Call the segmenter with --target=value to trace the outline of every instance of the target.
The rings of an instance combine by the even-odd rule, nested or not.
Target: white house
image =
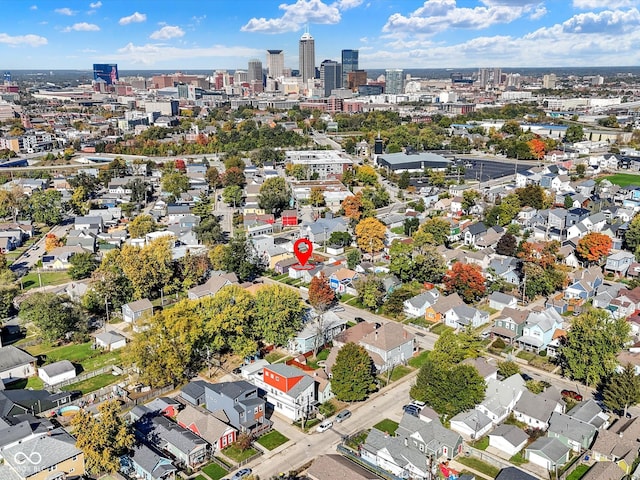
[[[451,418],[450,423],[451,430],[460,433],[464,438],[474,440],[482,437],[488,433],[493,427],[491,419],[481,412],[477,410],[469,410],[460,413]]]
[[[38,375],[46,385],[55,385],[62,382],[76,377],[76,367],[68,360],[63,360],[38,368]]]
[[[128,323],[132,323],[136,322],[144,317],[153,315],[153,305],[149,299],[146,298],[132,302],[131,302],[122,306],[122,316],[124,321]]]
[[[35,374],[35,368],[36,358],[12,345],[0,347],[0,379],[5,383],[9,383],[15,380],[29,377]],[[0,385],[0,390],[4,389]]]
[[[104,349],[108,351],[112,351],[124,347],[126,344],[126,338],[118,333],[113,331],[107,331],[109,332],[104,332],[97,335],[95,340],[96,347]]]
[[[489,446],[493,447],[505,453],[505,456],[511,457],[523,449],[527,443],[529,437],[524,431],[514,425],[504,424],[500,425],[489,434]]]
[[[517,308],[517,299],[511,295],[505,294],[497,291],[492,293],[489,297],[489,307],[496,310],[502,311],[506,307]]]
[[[264,366],[262,376],[253,376],[253,384],[266,392],[265,400],[273,406],[274,410],[295,422],[314,412],[316,400],[315,391],[316,382],[303,371],[295,367],[281,363]]]
[[[440,295],[436,289],[432,289],[417,295],[404,301],[404,306],[403,311],[408,317],[415,318],[424,317],[426,310],[436,302]]]

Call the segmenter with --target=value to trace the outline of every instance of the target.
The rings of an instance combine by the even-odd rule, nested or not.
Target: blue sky
[[[248,59],[258,58],[265,62],[265,49],[284,49],[286,67],[298,68],[298,41],[307,26],[316,43],[316,64],[327,58],[339,60],[341,49],[354,48],[360,50],[360,68],[414,68],[628,66],[640,64],[640,0],[267,0],[153,0],[80,0],[3,0],[0,24],[0,69],[91,69],[93,63],[117,63],[120,69],[229,69],[246,68]]]

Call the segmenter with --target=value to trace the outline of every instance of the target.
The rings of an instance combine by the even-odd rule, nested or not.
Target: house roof
[[[532,475],[526,472],[515,467],[508,467],[502,469],[495,478],[495,480],[538,480],[538,477]]]
[[[96,339],[106,345],[109,345],[125,340],[125,337],[118,333],[114,331],[104,332],[96,335]]]
[[[144,298],[136,301],[134,301],[122,306],[127,306],[131,311],[135,312],[139,312],[144,311],[149,309],[153,309],[153,306],[151,302],[148,298]]]
[[[437,312],[442,314],[448,311],[452,308],[459,305],[463,305],[464,303],[460,296],[455,292],[447,296],[441,295],[432,307]]]
[[[372,333],[376,328],[376,324],[365,321],[348,328],[337,335],[334,340],[345,344],[350,342],[355,343],[359,343],[362,338],[368,334]]]
[[[438,291],[428,290],[406,300],[405,302],[418,309],[426,305],[433,305],[437,300],[439,295]]]
[[[481,377],[486,378],[495,374],[498,370],[495,364],[489,360],[483,357],[478,357],[472,358],[465,359],[462,363],[466,364],[471,365],[475,367]]]
[[[72,371],[75,373],[75,366],[68,360],[62,360],[57,362],[47,365],[40,367],[40,370],[44,371],[50,378],[59,375]]]
[[[515,447],[519,446],[528,440],[529,436],[522,430],[515,425],[505,424],[501,424],[492,431],[489,436],[501,437],[510,444]]]
[[[199,436],[209,443],[213,445],[223,436],[225,432],[231,428],[233,428],[211,414],[190,405],[186,405],[176,416],[176,420],[188,428],[191,425],[196,425]]]
[[[546,437],[540,437],[525,449],[529,451],[535,451],[554,463],[559,464],[566,455],[570,451],[570,447],[564,445],[561,441],[556,438]]]
[[[408,332],[402,325],[394,322],[390,322],[382,325],[381,327],[366,335],[361,340],[361,344],[368,345],[379,348],[386,352],[388,352],[408,342],[412,342],[415,337],[412,333]]]
[[[574,418],[591,424],[598,428],[600,428],[607,420],[607,415],[605,414],[600,406],[594,399],[590,398],[590,399],[580,402],[576,406],[570,410],[567,414]]]
[[[0,372],[31,363],[35,362],[36,358],[12,345],[0,347]]]
[[[489,300],[504,304],[505,305],[511,304],[516,298],[510,295],[497,291],[495,291],[489,296]]]
[[[133,447],[131,452],[128,457],[146,472],[150,473],[153,479],[158,479],[170,472],[174,472],[178,469],[172,465],[169,460],[156,453],[147,446],[143,444],[138,444]],[[162,465],[159,463],[163,460],[165,460]]]
[[[203,445],[207,442],[199,437],[191,431],[180,426],[162,415],[151,414],[145,416],[145,420],[136,422],[136,430],[145,436],[147,441],[155,447],[162,449],[164,448],[164,442],[170,444],[184,454],[189,454]]]
[[[21,455],[18,454],[27,452],[27,455],[37,451],[40,455],[39,469],[45,470],[77,455],[81,455],[82,451],[75,447],[75,439],[61,428],[53,430],[49,435],[39,436],[29,440],[25,440],[20,443],[3,449],[3,457],[5,462],[9,465],[24,478],[33,475],[32,466],[27,462],[20,463]]]
[[[620,480],[626,476],[624,472],[617,463],[611,462],[597,462],[580,478],[583,480]]]
[[[596,428],[591,424],[565,414],[558,412],[553,412],[549,422],[550,425],[548,431],[575,441],[581,443],[585,440],[591,438],[595,435]]]
[[[547,423],[557,405],[557,402],[532,393],[528,390],[524,390],[514,409],[515,410],[528,416],[544,423]]]
[[[197,398],[202,397],[205,393],[205,387],[213,385],[203,380],[193,380],[188,383],[181,388],[181,392],[188,396],[192,398]]]
[[[232,399],[237,398],[245,392],[250,391],[255,391],[256,387],[248,382],[243,380],[230,382],[211,383],[205,382],[205,388]]]
[[[315,459],[307,471],[308,475],[315,480],[342,480],[346,479],[355,480],[377,480],[379,477],[368,470],[354,463],[341,455],[335,454],[321,455]]]
[[[486,415],[478,410],[472,409],[474,410],[469,410],[459,413],[450,419],[451,422],[459,422],[469,427],[472,427],[476,432],[480,431],[492,423],[491,419]]]

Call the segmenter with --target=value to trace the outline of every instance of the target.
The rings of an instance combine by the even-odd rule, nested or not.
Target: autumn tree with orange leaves
[[[457,292],[465,302],[470,303],[479,299],[486,293],[486,280],[479,266],[474,264],[468,264],[460,262],[456,262],[451,269],[445,274],[444,281],[445,288],[448,293]]]
[[[311,281],[309,286],[308,295],[309,302],[313,308],[320,312],[326,311],[336,300],[335,293],[331,288],[327,279],[323,272],[318,276],[314,276]]]
[[[580,239],[576,247],[576,253],[579,258],[590,263],[595,263],[599,262],[610,253],[613,243],[610,237],[604,234],[597,232],[592,232]]]
[[[353,221],[357,222],[360,218],[362,214],[363,203],[362,202],[362,196],[359,192],[358,194],[346,197],[342,202],[341,206],[344,211],[344,215]]]
[[[62,240],[58,238],[55,234],[52,233],[48,233],[45,238],[45,251],[49,253],[50,252],[54,249],[63,245],[63,244]]]
[[[544,142],[540,139],[534,138],[527,142],[527,144],[533,157],[539,160],[543,158],[545,154],[546,146]]]

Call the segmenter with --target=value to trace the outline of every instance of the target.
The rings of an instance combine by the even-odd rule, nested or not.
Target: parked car
[[[403,411],[408,414],[418,417],[420,412],[421,408],[415,405],[409,404],[403,406]]]
[[[337,306],[332,309],[335,312],[344,312],[345,310],[345,308],[341,306]]]
[[[582,401],[584,397],[580,394],[574,391],[565,389],[560,392],[563,397],[567,397],[577,401]]]
[[[415,406],[419,409],[421,409],[426,406],[426,403],[422,401],[415,400],[411,400],[413,401],[409,404]]]
[[[351,416],[351,412],[348,410],[344,410],[336,415],[336,422],[339,423],[345,420]]]
[[[355,322],[357,323],[361,323],[365,321],[364,318],[360,317],[354,317]]]
[[[321,433],[333,427],[333,421],[329,420],[326,420],[321,423],[320,423],[316,429],[317,432]]]
[[[248,468],[243,468],[245,469],[238,470],[231,478],[231,480],[240,480],[248,476],[252,473],[252,469]]]

